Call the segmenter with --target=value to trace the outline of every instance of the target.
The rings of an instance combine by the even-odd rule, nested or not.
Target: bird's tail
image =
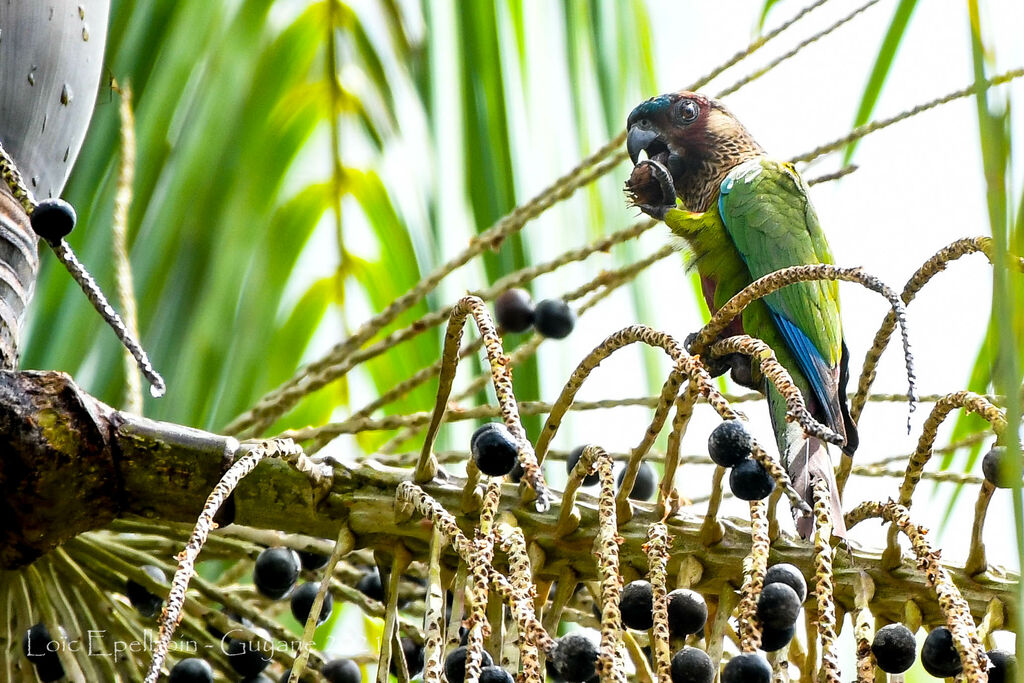
[[[830,456],[827,450],[827,444],[815,437],[802,438],[803,443],[790,452],[788,472],[795,488],[813,508],[813,491],[815,481],[822,480],[826,482],[830,496],[830,514],[832,525],[832,534],[845,540],[846,530],[838,488]],[[814,531],[814,518],[794,510],[796,526],[801,538],[808,539]]]
[[[815,437],[807,437],[798,423],[785,421],[786,409],[785,402],[773,387],[769,387],[768,396],[772,420],[782,461],[797,492],[813,507],[813,490],[815,481],[824,480],[828,486],[831,499],[830,514],[834,535],[845,540],[846,532],[839,492],[830,455],[826,443]],[[794,510],[794,517],[799,535],[806,540],[812,535],[814,528],[813,517]]]

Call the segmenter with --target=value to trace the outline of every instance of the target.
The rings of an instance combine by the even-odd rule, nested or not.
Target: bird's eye
[[[682,100],[679,106],[679,115],[682,120],[687,123],[696,120],[699,114],[699,107],[697,103],[692,100],[686,99],[687,100]]]
[[[648,129],[652,127],[649,118],[643,118],[637,121],[636,125],[643,129]]]

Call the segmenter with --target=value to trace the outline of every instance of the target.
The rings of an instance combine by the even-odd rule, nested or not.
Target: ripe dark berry
[[[764,586],[775,583],[783,583],[790,586],[797,594],[801,604],[806,600],[807,594],[807,585],[805,580],[798,568],[791,564],[787,563],[779,563],[768,568],[764,580]]]
[[[291,597],[291,611],[296,620],[301,624],[305,624],[309,616],[320,585],[315,582],[306,582],[296,588]],[[329,618],[333,608],[333,597],[329,589],[325,595],[317,622],[317,627]]]
[[[467,647],[461,646],[449,653],[445,660],[444,669],[448,683],[463,683],[465,679],[465,670],[467,655]],[[485,650],[482,654],[482,667],[488,667],[493,665],[493,660]]]
[[[234,622],[240,624],[246,628],[252,629],[253,624],[249,619],[242,617],[222,606],[221,611],[230,622]],[[207,632],[211,634],[215,640],[221,640],[225,638],[225,633],[211,623],[208,623],[206,627]],[[234,627],[232,625],[229,630]]]
[[[402,651],[410,677],[415,676],[423,671],[424,663],[424,650],[422,645],[417,643],[412,638],[406,637],[401,638]],[[392,656],[390,671],[397,677],[397,666],[398,662],[397,657]]]
[[[37,623],[28,630],[23,637],[22,642],[23,653],[33,665],[37,676],[39,680],[47,683],[59,680],[64,677],[64,670],[59,658],[58,651],[60,643],[52,638],[46,626],[42,623]]]
[[[960,673],[962,669],[962,663],[953,643],[952,635],[948,628],[942,626],[931,631],[926,638],[921,651],[921,662],[927,672],[934,677],[941,678],[951,677]]]
[[[766,652],[774,652],[779,650],[788,645],[794,636],[796,629],[795,624],[786,629],[779,630],[766,628],[762,631],[762,636],[760,649]]]
[[[213,670],[209,663],[202,659],[198,658],[189,658],[179,661],[171,670],[169,676],[169,683],[213,683],[214,677]]]
[[[264,645],[258,642],[254,643],[230,638],[227,644],[227,654],[230,664],[235,671],[243,676],[249,676],[254,677],[260,674],[271,663],[271,656],[261,651]]]
[[[514,683],[514,679],[510,673],[501,667],[495,666],[489,666],[482,669],[479,679],[480,683]]]
[[[533,304],[528,292],[524,289],[514,288],[504,292],[495,300],[494,307],[495,317],[500,325],[507,331],[517,333],[526,331],[534,322],[535,313]]]
[[[731,658],[725,666],[722,672],[721,683],[770,683],[772,678],[772,671],[771,667],[765,658],[759,655],[751,653],[737,655]]]
[[[475,449],[477,440],[483,433],[503,426],[503,422],[489,422],[481,425],[475,430],[471,436],[470,445],[470,450],[472,453]]]
[[[282,547],[264,549],[258,557],[254,565],[253,576],[253,582],[258,591],[265,596],[274,600],[282,598],[291,591],[299,577],[300,565],[300,558],[294,550]]]
[[[1016,681],[1017,669],[1017,661],[1015,656],[1008,652],[1001,650],[993,650],[986,653],[992,666],[988,670],[988,679],[989,683],[1012,683]]]
[[[233,523],[236,517],[236,505],[234,491],[232,491],[222,504],[214,515],[213,520],[216,524],[218,528],[223,528]]]
[[[708,444],[709,455],[716,464],[725,467],[734,467],[751,455],[752,443],[751,437],[744,424],[739,420],[728,420],[722,422],[714,428],[709,437]]]
[[[143,617],[152,618],[156,616],[161,612],[163,604],[163,597],[154,594],[140,584],[130,579],[126,581],[126,594],[130,602]],[[160,568],[152,565],[145,565],[140,568],[149,576],[158,582],[166,583],[166,576]]]
[[[900,623],[885,625],[877,631],[872,642],[871,649],[878,667],[887,673],[898,674],[907,671],[914,663],[916,656],[916,641],[913,633],[904,625]]]
[[[362,679],[362,673],[358,665],[350,659],[335,659],[326,663],[321,670],[323,677],[330,683],[361,683]]]
[[[801,603],[797,594],[791,587],[784,583],[779,582],[764,586],[757,602],[757,615],[765,627],[777,630],[783,630],[793,625],[799,615]]]
[[[580,633],[574,632],[558,638],[554,647],[551,657],[556,669],[559,673],[561,678],[570,683],[583,683],[595,675],[598,653],[596,647],[587,637]]]
[[[523,469],[521,464],[517,461],[513,467],[512,471],[509,474],[509,478],[511,482],[515,483],[519,483],[522,479],[525,473],[524,469]]]
[[[290,678],[292,670],[291,668],[285,670],[281,677],[279,678],[277,683],[290,683]],[[300,683],[313,683],[314,679],[307,670],[306,674],[301,675],[299,679]]]
[[[569,453],[566,460],[566,470],[569,475],[580,459],[584,450],[585,446],[579,446]],[[599,475],[595,472],[594,474],[586,475],[582,481],[582,486],[593,486],[599,482]]]
[[[620,600],[620,607],[622,622],[627,628],[644,631],[650,629],[653,625],[653,592],[651,584],[643,579],[627,584],[623,589]]]
[[[676,589],[668,594],[668,621],[672,637],[690,635],[699,631],[704,627],[708,614],[707,606],[703,597],[695,591],[687,589]]]
[[[39,202],[31,215],[30,220],[33,230],[41,237],[52,244],[55,244],[68,235],[75,226],[77,218],[74,208],[67,202],[58,198],[49,198]]]
[[[657,489],[657,476],[653,468],[648,463],[642,462],[637,472],[637,475],[628,498],[640,501],[648,501],[653,497]],[[625,475],[625,467],[619,473],[617,479],[617,485],[620,489]]]
[[[716,672],[710,658],[704,651],[687,645],[675,653],[671,660],[671,673],[672,683],[712,683]]]
[[[478,429],[471,442],[472,457],[481,472],[489,476],[502,476],[509,474],[518,460],[518,447],[514,438],[502,424],[493,423],[497,426],[486,430]]]
[[[372,568],[360,578],[355,587],[366,596],[379,602],[384,602],[385,598],[383,588],[378,571]]]
[[[573,330],[576,319],[575,313],[571,310],[567,303],[561,300],[551,299],[546,299],[541,301],[536,305],[533,324],[536,331],[545,337],[556,339],[566,338]]]
[[[313,571],[325,567],[329,560],[329,556],[315,552],[309,551],[298,551],[302,567],[307,570]]]
[[[762,465],[749,457],[733,467],[729,477],[730,490],[738,498],[749,501],[765,499],[774,489],[775,483]]]
[[[1012,478],[1009,473],[1004,471],[1003,464],[1008,461],[1006,447],[998,446],[994,446],[984,457],[982,463],[982,469],[985,479],[998,488],[1011,488],[1013,484]]]

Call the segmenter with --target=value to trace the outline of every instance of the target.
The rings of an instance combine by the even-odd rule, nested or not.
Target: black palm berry
[[[528,292],[524,289],[514,288],[503,293],[495,300],[494,309],[497,322],[507,331],[517,333],[526,331],[534,322],[535,314],[533,303]]]
[[[984,457],[982,463],[982,469],[985,479],[998,488],[1010,488],[1013,484],[1012,479],[1006,471],[1003,465],[1008,461],[1006,447],[998,446],[994,446]]]
[[[467,655],[467,647],[461,646],[449,653],[445,660],[444,669],[448,683],[463,683],[465,679],[465,670]],[[488,667],[493,665],[493,660],[485,650],[482,654],[482,667]]]
[[[203,659],[197,658],[188,658],[180,661],[171,669],[168,681],[171,683],[213,683],[214,677],[213,671],[211,665]]]
[[[772,678],[772,671],[771,667],[765,658],[759,655],[751,653],[737,655],[731,658],[722,671],[722,683],[770,683]]]
[[[765,628],[762,632],[762,636],[760,649],[766,652],[774,652],[780,650],[790,643],[795,634],[796,626],[793,625],[786,629],[777,629]]]
[[[292,670],[291,668],[285,670],[281,677],[279,678],[277,683],[290,683],[290,678]],[[308,670],[306,674],[301,675],[299,679],[300,683],[313,683],[314,679],[312,675],[309,675]]]
[[[913,665],[916,657],[916,641],[913,633],[905,625],[898,623],[884,626],[877,631],[870,647],[879,668],[887,673],[896,674],[903,673]]]
[[[524,469],[523,469],[521,464],[517,461],[513,467],[512,471],[509,474],[509,478],[511,482],[515,483],[519,483],[522,479],[525,473]]]
[[[282,547],[264,549],[257,558],[253,572],[253,582],[258,591],[265,596],[272,599],[280,599],[290,592],[298,579],[300,570],[300,558],[294,550]]]
[[[653,592],[651,584],[643,579],[628,584],[623,588],[620,600],[620,607],[622,622],[627,628],[644,631],[650,629],[653,625]]]
[[[567,303],[561,300],[551,299],[546,299],[541,301],[536,305],[534,319],[534,327],[536,331],[545,337],[559,339],[567,337],[573,330],[576,319],[575,313],[571,310]]]
[[[634,484],[628,497],[631,499],[641,501],[648,501],[653,497],[657,488],[657,476],[653,468],[648,463],[643,462],[638,470]],[[617,479],[617,485],[620,489],[625,475],[625,468],[619,472]]]
[[[52,244],[55,244],[68,235],[75,226],[77,218],[74,208],[67,202],[58,198],[49,198],[39,202],[31,215],[30,220],[33,229],[38,235]]]
[[[302,625],[307,621],[320,585],[315,582],[306,582],[296,588],[291,597],[291,611],[296,620]],[[333,597],[329,589],[325,595],[317,622],[317,627],[329,618],[333,608]]]
[[[22,644],[23,653],[34,666],[36,674],[40,681],[47,683],[58,680],[64,677],[64,671],[58,655],[59,642],[54,640],[44,623],[37,623],[28,630],[23,637]]]
[[[350,659],[335,659],[326,663],[321,670],[323,677],[330,683],[360,683],[362,679],[362,673],[358,665]]]
[[[249,619],[242,617],[226,608],[221,607],[221,611],[229,621],[234,622],[251,629],[252,623]],[[217,640],[224,640],[226,633],[211,623],[207,623],[206,630]]]
[[[921,651],[921,662],[927,672],[934,677],[941,678],[951,677],[960,673],[962,669],[962,663],[953,643],[952,635],[948,628],[943,626],[935,629],[928,634]]]
[[[780,582],[769,584],[764,586],[757,602],[757,615],[765,627],[777,630],[783,630],[793,625],[799,615],[801,603],[797,594],[789,585]]]
[[[764,585],[776,583],[783,583],[790,586],[797,594],[801,604],[806,600],[807,594],[807,585],[805,580],[798,568],[791,564],[787,563],[779,563],[768,568],[764,579]]]
[[[217,525],[218,528],[223,528],[231,524],[235,521],[236,513],[236,505],[234,491],[232,491],[225,500],[214,515],[213,520]]]
[[[410,678],[422,672],[424,665],[424,653],[423,646],[412,639],[408,637],[402,637],[401,642],[402,650],[405,661]],[[398,661],[396,657],[392,657],[390,670],[397,678],[397,665]]]
[[[988,670],[988,679],[989,683],[1011,683],[1017,680],[1017,661],[1015,656],[1008,652],[1001,650],[993,650],[986,653],[992,666]]]
[[[593,643],[581,633],[574,632],[558,638],[551,655],[556,669],[562,679],[571,683],[583,683],[595,675],[598,652]]]
[[[489,666],[482,669],[479,679],[480,683],[514,683],[514,679],[510,673],[504,669],[498,666]]]
[[[140,584],[130,579],[126,583],[126,595],[131,603],[141,615],[147,618],[153,618],[161,612],[163,604],[163,598],[150,592]],[[160,568],[152,565],[145,565],[140,568],[149,576],[160,583],[166,583],[166,576]]]
[[[687,646],[675,653],[671,660],[671,673],[672,683],[712,683],[715,675],[715,668],[710,658],[704,651],[693,647]]]
[[[325,567],[329,560],[330,556],[311,551],[298,551],[302,567],[307,570],[313,571]]]
[[[516,442],[505,426],[499,423],[492,423],[496,426],[485,430],[479,428],[471,441],[471,450],[474,461],[481,472],[489,476],[502,476],[509,474],[518,460],[518,447]]]
[[[262,651],[263,645],[257,642],[251,642],[230,638],[227,644],[227,654],[230,664],[235,671],[243,676],[256,677],[271,663],[271,656]]]
[[[749,457],[733,467],[729,478],[730,488],[733,494],[738,498],[749,501],[765,499],[774,489],[775,483],[762,465]]]
[[[581,457],[585,446],[579,446],[568,454],[566,461],[566,469],[567,473],[571,473]],[[597,484],[599,481],[599,475],[595,473],[593,474],[587,475],[583,478],[582,483],[583,486],[591,486]]]
[[[472,453],[475,449],[478,438],[484,433],[504,426],[502,422],[489,422],[481,425],[475,430],[471,436],[470,445],[470,452]]]
[[[752,447],[751,436],[742,422],[734,419],[721,422],[710,434],[708,442],[708,449],[711,459],[718,465],[725,467],[734,467],[750,456]]]
[[[375,569],[371,569],[362,576],[356,584],[356,588],[365,595],[370,598],[384,603],[384,591],[378,571]]]
[[[684,636],[696,633],[704,627],[708,614],[706,602],[700,594],[690,589],[676,589],[668,594],[668,619],[671,636]]]

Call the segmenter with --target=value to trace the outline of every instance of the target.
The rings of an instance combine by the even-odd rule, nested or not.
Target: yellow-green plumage
[[[636,185],[635,203],[646,212],[664,220],[689,246],[712,312],[755,279],[790,266],[834,262],[805,185],[791,164],[770,160],[742,125],[718,102],[694,93],[680,92],[653,98],[634,109],[628,123],[628,151],[637,164],[639,151],[647,151],[656,185]],[[798,386],[812,415],[848,440],[844,450],[851,454],[857,445],[856,428],[848,412],[844,395],[846,351],[840,322],[838,288],[832,280],[792,284],[750,304],[741,315],[741,324],[730,327],[728,334],[744,333],[767,342]],[[795,423],[786,422],[785,403],[774,387],[764,381],[755,363],[732,360],[733,378],[763,390],[767,396],[780,452],[797,489],[810,500],[814,479],[826,479],[832,492],[833,519],[838,535],[844,535],[837,489],[826,445],[815,437],[807,437]],[[796,520],[802,535],[810,534],[809,518]],[[738,376],[736,368],[749,368]]]

